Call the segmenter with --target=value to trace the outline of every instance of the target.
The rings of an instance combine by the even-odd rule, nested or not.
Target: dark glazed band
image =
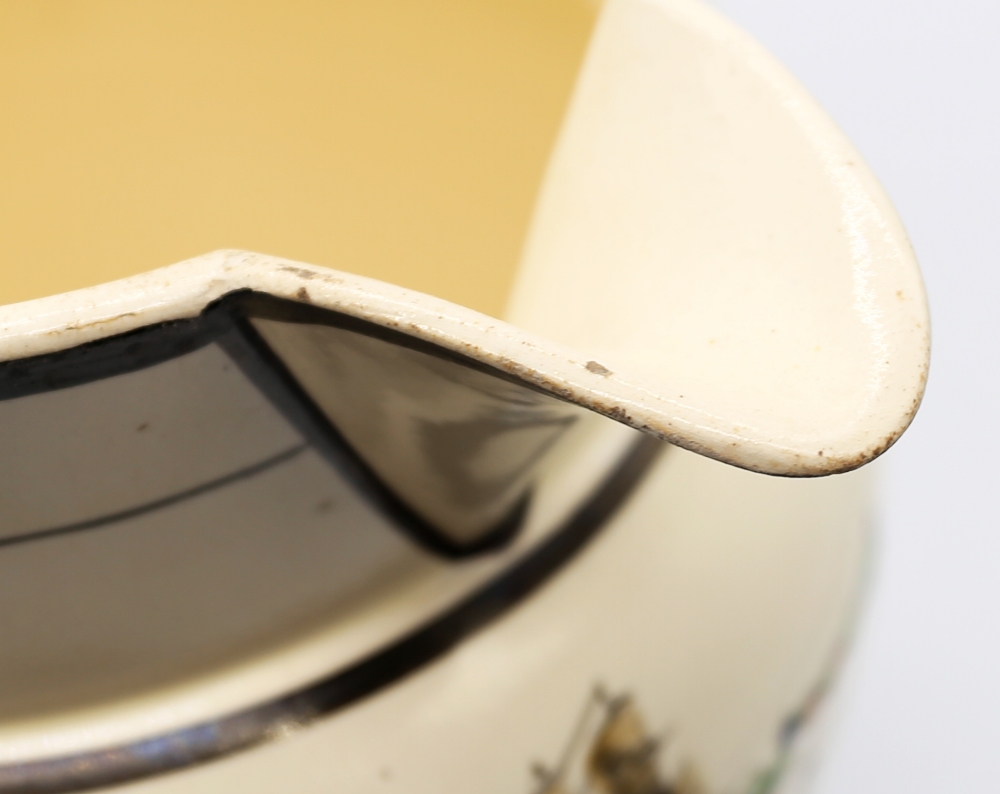
[[[648,437],[640,437],[590,498],[558,530],[531,553],[444,614],[406,636],[357,663],[299,691],[220,719],[130,744],[79,754],[0,767],[0,794],[55,794],[110,786],[210,761],[283,735],[361,699],[407,676],[451,649],[527,597],[585,547],[626,500],[667,444]]]
[[[121,335],[91,342],[65,351],[0,363],[0,402],[82,385],[155,366],[213,343],[218,344],[268,400],[320,455],[403,533],[426,550],[444,558],[459,559],[504,548],[516,537],[526,515],[531,497],[530,483],[499,519],[470,539],[458,542],[402,498],[392,484],[381,477],[362,453],[350,445],[341,431],[319,407],[253,325],[252,319],[272,319],[287,323],[325,325],[345,329],[484,373],[533,392],[539,389],[495,368],[406,334],[327,309],[248,291],[237,291],[220,298],[196,317],[152,325]],[[0,546],[33,541],[102,526],[122,516],[142,513],[142,507],[73,523],[66,527],[37,527],[0,542]],[[220,483],[238,479],[243,472],[234,472],[221,478]],[[190,490],[191,494],[206,492],[212,484],[208,483]],[[173,503],[176,494],[155,503]]]

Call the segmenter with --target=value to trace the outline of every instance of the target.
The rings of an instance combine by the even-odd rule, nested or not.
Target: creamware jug
[[[807,789],[809,758],[828,716],[827,695],[849,642],[869,559],[873,481],[865,465],[894,443],[918,410],[928,367],[929,323],[920,274],[898,217],[860,157],[803,89],[749,37],[696,0],[462,0],[210,3],[89,0],[70,4],[10,3],[0,8],[3,126],[0,326],[0,792],[328,792],[588,794],[793,794]]]

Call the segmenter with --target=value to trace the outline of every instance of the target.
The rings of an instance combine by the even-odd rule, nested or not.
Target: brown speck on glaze
[[[620,406],[598,405],[600,406],[595,406],[599,411],[608,417],[624,423],[629,423],[630,418],[626,411]]]
[[[310,280],[316,278],[318,274],[313,271],[303,268],[286,265],[279,267],[281,271],[292,273],[305,280]]]
[[[143,422],[136,428],[136,432],[143,432],[148,429],[150,425],[149,424],[148,422]]]
[[[311,300],[309,293],[305,287],[301,287],[296,293],[296,298],[300,301],[308,303],[312,301]]]
[[[587,362],[585,367],[589,372],[603,376],[608,376],[612,374],[611,370],[610,370],[598,362],[592,360]]]

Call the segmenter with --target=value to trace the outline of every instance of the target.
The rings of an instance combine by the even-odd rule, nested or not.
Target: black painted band
[[[99,516],[70,524],[32,530],[11,535],[0,536],[0,548],[13,545],[58,537],[108,526],[168,507],[255,476],[293,459],[308,449],[308,444],[299,444],[275,455],[244,468],[182,491],[108,515]]]
[[[0,363],[0,402],[76,386],[145,369],[217,342],[245,375],[322,456],[404,534],[431,553],[449,559],[460,559],[504,548],[517,536],[532,496],[529,489],[497,523],[469,542],[457,543],[415,511],[386,484],[322,412],[250,322],[251,318],[279,319],[284,322],[307,323],[342,328],[416,350],[534,389],[507,373],[406,334],[334,311],[245,290],[222,296],[196,317],[156,324],[54,353]],[[0,547],[108,525],[119,519],[149,511],[144,508],[138,512],[126,510],[121,515],[81,521],[67,527],[33,529],[0,541]],[[178,500],[170,496],[151,503],[151,509],[170,505]],[[207,483],[190,490],[194,496],[213,489],[216,483]],[[222,485],[240,478],[240,472],[221,478]]]

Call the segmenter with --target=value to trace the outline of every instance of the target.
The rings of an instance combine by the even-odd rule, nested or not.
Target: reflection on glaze
[[[340,328],[257,319],[254,324],[349,443],[390,488],[456,544],[467,545],[492,532],[525,499],[538,463],[580,414],[580,409],[520,385],[449,360]]]

